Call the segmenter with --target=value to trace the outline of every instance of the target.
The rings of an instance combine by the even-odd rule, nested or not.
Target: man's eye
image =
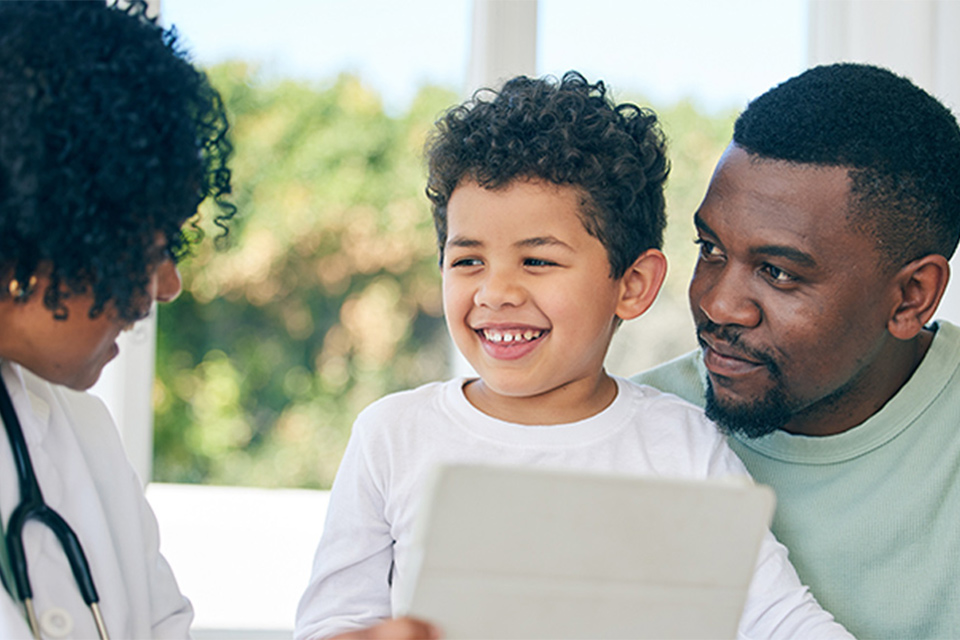
[[[695,244],[700,245],[700,256],[704,258],[714,258],[722,255],[717,245],[707,240],[701,238],[695,239]]]
[[[460,258],[451,261],[451,267],[472,267],[481,265],[482,263],[479,259],[475,258]]]
[[[763,269],[771,280],[779,284],[784,284],[793,282],[797,279],[790,274],[775,266],[774,265],[766,264]]]

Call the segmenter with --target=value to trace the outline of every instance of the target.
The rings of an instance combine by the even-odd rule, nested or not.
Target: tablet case
[[[735,638],[762,539],[770,523],[775,503],[773,492],[744,478],[694,481],[500,466],[440,466],[432,477],[414,534],[412,571],[401,577],[398,594],[399,611],[435,622],[449,639],[538,638]]]

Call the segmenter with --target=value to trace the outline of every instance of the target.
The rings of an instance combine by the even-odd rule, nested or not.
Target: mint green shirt
[[[960,328],[941,320],[929,351],[909,381],[879,412],[857,427],[833,436],[815,437],[798,436],[779,431],[759,439],[728,437],[731,446],[757,481],[773,487],[779,500],[772,530],[790,551],[790,556],[803,582],[809,585],[820,603],[858,638],[960,638]],[[703,406],[704,369],[697,351],[635,376],[634,380],[675,394]]]

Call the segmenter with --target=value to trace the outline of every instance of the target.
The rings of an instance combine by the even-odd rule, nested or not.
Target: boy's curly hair
[[[522,75],[507,82],[500,92],[478,91],[471,100],[448,111],[438,121],[426,148],[429,171],[426,193],[431,202],[442,263],[447,231],[447,207],[452,193],[463,179],[474,180],[485,188],[496,189],[518,179],[539,179],[559,185],[571,185],[583,191],[584,203],[581,213],[586,229],[606,246],[612,277],[619,278],[646,249],[661,247],[665,223],[664,184],[669,170],[664,137],[654,113],[630,103],[614,104],[602,81],[592,84],[576,71],[568,71],[559,82],[550,76],[536,80]]]
[[[35,274],[49,277],[49,287],[42,293],[45,306],[59,318],[67,317],[63,301],[72,295],[91,294],[94,301],[89,315],[96,318],[110,302],[124,321],[141,318],[151,268],[168,255],[178,259],[186,252],[188,241],[181,228],[205,198],[212,197],[220,207],[216,223],[222,227],[235,208],[223,199],[230,191],[228,123],[219,94],[210,85],[205,74],[191,64],[180,47],[175,30],[166,31],[146,15],[144,1],[125,2],[125,8],[107,7],[102,0],[88,1],[0,2],[0,286],[0,296],[8,296],[8,285],[28,283]],[[167,240],[166,253],[157,248],[158,233]]]

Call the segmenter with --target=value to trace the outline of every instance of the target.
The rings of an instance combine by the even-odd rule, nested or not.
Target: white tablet
[[[769,488],[742,481],[689,481],[498,466],[444,466],[437,469],[417,525],[411,568],[398,586],[399,611],[435,622],[449,639],[626,638],[735,638],[759,550],[774,510],[774,494]]]

